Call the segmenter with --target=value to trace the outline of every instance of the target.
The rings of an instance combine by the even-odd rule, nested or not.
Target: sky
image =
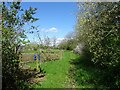
[[[38,18],[40,19],[32,24],[35,26],[39,26],[38,28],[40,36],[42,37],[40,38],[45,38],[43,37],[48,36],[50,38],[56,37],[58,40],[62,40],[65,36],[68,33],[74,31],[74,28],[76,23],[77,9],[78,11],[77,7],[77,3],[75,2],[35,2],[27,3],[29,2],[24,2],[21,4],[22,8],[27,9],[31,6],[32,7],[37,8],[36,14],[33,16]],[[38,38],[35,32],[34,34],[27,33],[27,35],[28,39],[32,42],[33,41],[38,41]],[[30,26],[28,25],[24,28],[28,28]]]

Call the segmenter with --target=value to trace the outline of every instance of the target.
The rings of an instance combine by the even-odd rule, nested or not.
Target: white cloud
[[[64,38],[56,38],[56,46],[60,44],[63,39],[64,41]],[[49,38],[51,39],[51,46],[53,46],[53,40],[52,42],[53,38]]]
[[[57,38],[58,41],[61,41],[65,38]]]
[[[42,28],[44,29],[41,29],[42,32],[54,32],[54,33],[58,32],[58,29],[54,27],[47,29]]]
[[[56,42],[57,40],[57,42],[55,43],[60,44],[63,39],[64,41],[64,38],[57,38]]]

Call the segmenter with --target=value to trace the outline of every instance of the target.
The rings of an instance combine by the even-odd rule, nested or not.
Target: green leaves
[[[92,56],[92,61],[97,65],[103,67],[108,67],[108,69],[111,72],[115,71],[114,70],[119,68],[120,69],[119,65],[120,65],[120,45],[120,31],[119,33],[120,25],[120,6],[120,2],[116,2],[118,3],[105,3],[107,4],[101,3],[85,3],[81,6],[85,7],[83,8],[84,13],[78,13],[78,20],[77,24],[76,31],[79,32],[77,36],[79,40],[79,43],[84,42],[86,45]],[[120,76],[119,75],[119,70],[118,72],[116,75]],[[109,69],[109,68],[113,68],[114,66],[114,69]]]
[[[19,70],[20,72],[19,63],[19,56],[21,53],[21,45],[28,43],[30,41],[26,41],[25,38],[26,38],[25,31],[27,30],[23,30],[23,25],[24,27],[26,23],[30,23],[35,21],[39,19],[37,19],[32,16],[35,14],[36,9],[35,9],[31,7],[27,10],[23,10],[20,5],[20,2],[14,2],[10,3],[3,3],[2,10],[2,62],[3,60],[2,67],[3,69],[1,70],[5,71],[3,73],[3,84],[6,86],[3,86],[5,90],[6,89],[9,88],[18,89],[22,87],[18,87],[20,86],[16,84],[20,82],[20,80],[16,80],[17,73],[16,75],[15,72],[19,72],[20,74]],[[11,81],[10,79],[11,77]]]
[[[33,22],[38,20],[38,18],[35,18],[31,15],[33,15],[37,12],[34,12],[38,9],[37,8],[33,8],[31,7],[27,10],[24,11],[26,12],[22,15],[24,20],[26,21],[24,22],[29,22],[27,21]]]

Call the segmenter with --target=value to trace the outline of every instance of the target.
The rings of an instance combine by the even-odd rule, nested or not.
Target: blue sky
[[[74,29],[76,21],[77,8],[77,3],[75,2],[47,2],[49,3],[45,2],[46,3],[42,2],[35,2],[27,3],[24,2],[20,5],[22,5],[22,8],[26,9],[30,7],[34,7],[38,9],[35,15],[34,16],[38,18],[40,19],[32,24],[40,27],[38,28],[40,32],[41,37],[47,36],[51,38],[54,37],[60,38],[64,38],[66,34],[72,31],[74,31]],[[29,40],[33,41],[33,39],[37,39],[39,38],[35,35],[37,34],[30,34],[28,33],[27,35]],[[27,25],[26,28],[28,27]]]

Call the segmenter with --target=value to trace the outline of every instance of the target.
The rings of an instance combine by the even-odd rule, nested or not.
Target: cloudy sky
[[[75,25],[76,21],[77,7],[77,3],[73,2],[51,2],[47,3],[39,2],[34,3],[36,2],[26,3],[25,2],[21,4],[24,9],[26,9],[31,6],[32,7],[34,7],[38,9],[36,15],[33,15],[38,18],[40,19],[34,23],[33,24],[33,25],[38,26],[39,33],[42,39],[43,38],[46,36],[47,36],[51,38],[56,37],[58,40],[59,41],[63,39],[67,33],[68,33],[74,30]],[[38,38],[35,32],[34,34],[27,33],[27,35],[28,39],[32,42],[33,41],[38,41]],[[25,27],[26,28],[28,28],[29,25]]]

